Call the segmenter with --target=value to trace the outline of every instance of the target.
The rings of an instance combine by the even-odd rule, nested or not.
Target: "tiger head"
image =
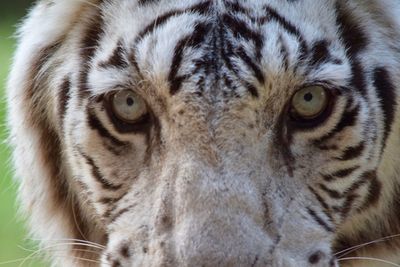
[[[365,240],[365,235],[372,240],[400,228],[400,224],[390,212],[396,204],[392,196],[400,189],[395,181],[399,124],[395,118],[399,77],[398,25],[391,15],[400,10],[400,6],[392,1],[236,0],[189,0],[185,1],[147,0],[100,1],[90,0],[39,1],[22,27],[19,46],[9,84],[9,118],[17,177],[21,178],[20,194],[23,206],[29,214],[32,232],[47,245],[57,246],[62,240],[73,240],[52,253],[54,262],[63,266],[260,266],[284,267],[305,266],[337,267],[341,250]]]

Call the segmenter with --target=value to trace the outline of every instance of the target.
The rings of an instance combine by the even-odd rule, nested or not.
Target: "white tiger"
[[[400,235],[400,164],[399,145],[400,127],[398,109],[400,90],[400,1],[394,0],[40,0],[34,7],[20,29],[19,43],[8,85],[8,115],[16,174],[20,183],[20,197],[23,209],[29,218],[32,234],[40,239],[43,250],[48,251],[54,266],[268,266],[276,267],[313,266],[399,266],[400,262]]]

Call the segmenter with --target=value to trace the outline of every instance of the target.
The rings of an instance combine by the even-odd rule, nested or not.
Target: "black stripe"
[[[159,0],[139,0],[139,4],[142,5],[147,5],[151,4],[158,3],[161,1]]]
[[[234,1],[236,2],[226,2],[224,3],[226,8],[231,11],[235,13],[240,13],[245,15],[249,15],[250,11],[245,7],[244,7],[237,2],[239,1]]]
[[[70,94],[71,84],[70,77],[68,76],[64,78],[62,83],[60,87],[59,96],[59,116],[61,127],[62,129],[63,127],[63,123],[67,108],[67,106],[70,100],[71,95]]]
[[[255,86],[248,82],[243,81],[243,84],[247,90],[252,96],[257,98],[259,95],[257,88]]]
[[[240,19],[229,14],[224,14],[222,17],[222,22],[224,26],[228,27],[235,38],[242,38],[245,40],[250,40],[254,42],[256,52],[255,57],[260,60],[262,59],[261,51],[263,47],[264,43],[263,36],[259,33],[249,28],[247,23],[241,20]]]
[[[366,48],[368,43],[368,39],[365,33],[363,28],[357,22],[354,15],[343,5],[341,5],[338,0],[336,6],[337,24],[339,28],[341,35],[342,40],[345,45],[347,54],[350,59],[354,59],[356,55]]]
[[[359,179],[352,184],[347,190],[346,188],[345,194],[347,195],[351,195],[362,186],[371,181],[371,176],[370,178],[369,173],[368,173],[361,175]]]
[[[355,125],[360,109],[359,105],[356,107],[349,111],[345,111],[342,116],[340,121],[337,124],[330,132],[323,136],[319,139],[315,140],[314,144],[318,146],[324,145],[322,144],[327,141],[333,137],[337,134],[343,131],[345,128],[350,127]]]
[[[81,42],[80,51],[80,55],[82,59],[82,66],[79,77],[79,95],[81,99],[89,94],[88,73],[90,69],[90,64],[93,57],[98,47],[100,39],[103,33],[103,21],[102,14],[98,13],[92,20],[88,26],[84,34],[83,33],[83,38]]]
[[[370,178],[370,173],[366,173],[366,174],[361,175],[359,180],[356,181],[348,188],[342,193],[336,190],[329,189],[328,187],[323,184],[319,184],[319,187],[331,197],[331,198],[336,199],[341,199],[346,198],[352,195],[355,195],[354,192],[359,189],[359,188],[372,180],[371,176]]]
[[[337,2],[336,6],[337,20],[337,24],[339,28],[341,34],[341,38],[345,46],[346,50],[347,57],[349,58],[352,72],[351,85],[365,96],[366,84],[366,80],[364,71],[362,65],[358,59],[357,60],[357,55],[361,52],[366,48],[368,43],[368,39],[363,29],[360,24],[358,24],[352,13],[348,10],[346,10],[346,7]]]
[[[365,96],[366,92],[366,83],[367,83],[366,79],[366,75],[364,71],[364,69],[360,61],[356,59],[351,59],[350,61],[352,74],[350,82],[351,82],[351,86],[363,95]]]
[[[336,126],[334,130],[335,133],[338,133],[342,131],[347,127],[349,127],[354,126],[358,117],[359,111],[360,111],[360,107],[358,106],[353,109],[344,113],[340,121]]]
[[[199,45],[203,42],[206,36],[209,32],[211,28],[211,24],[205,23],[197,23],[194,30],[191,35],[187,36],[178,42],[176,46],[174,51],[174,55],[172,60],[170,74],[169,72],[168,80],[170,84],[170,91],[172,95],[176,94],[179,90],[184,80],[186,80],[189,76],[185,75],[181,76],[177,76],[183,59],[183,55],[185,48],[190,47],[195,47]]]
[[[331,214],[331,210],[329,206],[325,201],[321,195],[317,193],[317,191],[313,188],[310,186],[309,185],[309,189],[316,198],[317,200],[323,208],[324,213],[329,219],[330,217],[330,221],[333,222],[333,219]]]
[[[359,168],[359,166],[354,166],[356,167],[353,167],[345,169],[340,170],[335,172],[331,174],[331,176],[339,178],[344,178],[350,175],[351,174]]]
[[[353,204],[355,200],[360,196],[356,194],[350,194],[346,199],[346,200],[341,208],[339,209],[341,214],[342,218],[345,219],[353,208]]]
[[[115,213],[110,216],[109,220],[109,224],[113,223],[114,222],[120,217],[124,214],[128,212],[133,208],[138,205],[136,204],[138,203],[133,203],[135,204],[132,204],[127,207],[123,208],[119,210]]]
[[[368,189],[368,193],[367,197],[362,206],[361,209],[365,209],[374,205],[378,202],[382,193],[382,184],[378,179],[376,171],[372,171],[364,175],[365,179],[370,181],[369,187]]]
[[[129,191],[127,191],[125,192],[119,196],[117,197],[104,197],[99,199],[98,202],[103,204],[106,205],[112,205],[119,201],[126,196]]]
[[[330,209],[329,206],[324,200],[321,195],[319,195],[315,189],[310,186],[308,187],[310,191],[311,191],[318,201],[325,210],[329,210]]]
[[[295,36],[299,40],[300,44],[300,55],[299,60],[303,59],[304,57],[308,52],[308,47],[306,42],[299,30],[284,17],[279,14],[276,10],[271,7],[265,5],[264,9],[267,13],[267,15],[262,19],[262,23],[264,23],[268,22],[272,20],[276,22],[282,26],[286,31]]]
[[[360,156],[365,149],[365,142],[360,142],[359,144],[353,147],[349,147],[345,149],[342,155],[338,158],[336,159],[343,161],[353,160],[354,159]]]
[[[234,16],[236,16],[239,14],[244,16],[248,19],[253,23],[256,24],[260,24],[260,18],[256,17],[251,15],[252,11],[249,9],[239,4],[239,1],[234,1],[236,2],[224,2],[226,10]]]
[[[287,71],[289,68],[289,50],[284,40],[283,39],[282,35],[279,36],[279,41],[281,46],[280,47],[280,52],[281,54],[283,59],[282,60],[284,64],[284,69]]]
[[[174,10],[168,12],[163,15],[158,17],[154,20],[139,33],[135,40],[136,45],[139,41],[140,41],[146,36],[154,31],[159,27],[163,25],[169,21],[169,19],[186,13],[194,13],[205,14],[209,11],[211,3],[211,1],[205,1],[193,6],[186,9],[182,9]]]
[[[98,182],[102,185],[103,189],[115,191],[115,190],[119,190],[123,185],[122,184],[116,185],[104,178],[100,171],[99,167],[96,165],[93,159],[84,153],[80,150],[78,150],[80,154],[85,160],[87,164],[91,167],[92,175]]]
[[[221,41],[220,48],[220,53],[223,61],[227,68],[228,69],[233,72],[233,73],[239,81],[247,90],[253,97],[258,97],[259,95],[257,88],[253,85],[248,82],[243,80],[240,75],[240,70],[233,64],[232,59],[236,55],[233,53],[234,49],[231,43],[227,39],[225,35],[224,28],[220,26],[219,33],[219,37]]]
[[[226,34],[223,27],[219,27],[219,38],[221,42],[219,46],[220,53],[223,61],[227,68],[228,69],[234,73],[237,78],[241,81],[241,78],[237,75],[239,75],[239,70],[233,65],[232,60],[231,58],[234,56],[233,51],[233,47],[231,43],[227,40],[226,35]]]
[[[375,68],[373,77],[374,81],[374,85],[377,91],[378,98],[380,99],[384,117],[384,135],[382,143],[384,149],[386,145],[387,138],[390,132],[394,121],[396,106],[397,106],[396,99],[395,87],[393,83],[389,73],[386,68],[380,67]]]
[[[253,61],[247,54],[244,50],[244,48],[243,47],[239,47],[237,53],[236,53],[243,61],[243,62],[247,64],[253,72],[255,76],[260,84],[264,84],[265,82],[264,74],[263,73],[259,66],[255,63]]]
[[[121,41],[120,40],[117,44],[117,46],[114,50],[111,56],[107,61],[101,62],[99,63],[99,67],[104,68],[114,67],[115,68],[122,68],[120,69],[127,68],[128,66],[128,64],[124,57],[124,54],[126,54],[126,52]]]
[[[328,232],[333,232],[333,228],[328,225],[322,218],[317,215],[315,211],[310,208],[307,208],[307,211],[312,218],[321,226]]]
[[[114,145],[118,147],[125,147],[129,146],[129,143],[127,142],[122,141],[118,139],[114,136],[105,128],[97,117],[92,109],[88,108],[87,110],[88,118],[88,124],[90,128],[98,132],[98,133],[101,137],[105,138],[110,141]]]
[[[310,53],[311,55],[311,59],[310,63],[313,65],[317,65],[327,61],[330,59],[330,55],[328,47],[328,42],[325,40],[321,40],[314,43]]]
[[[333,181],[337,178],[344,178],[351,174],[356,170],[360,167],[359,166],[355,166],[355,167],[344,169],[337,171],[331,174],[323,175],[322,176],[323,179],[328,182],[332,182]]]
[[[332,198],[335,199],[341,199],[345,196],[343,194],[336,190],[333,190],[329,188],[323,184],[319,184],[319,187]]]

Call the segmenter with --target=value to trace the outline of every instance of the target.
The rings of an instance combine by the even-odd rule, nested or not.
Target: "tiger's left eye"
[[[291,115],[293,119],[297,120],[308,121],[313,120],[319,117],[327,109],[329,101],[329,96],[325,88],[321,86],[310,86],[301,89],[295,93],[292,99],[291,106]]]
[[[111,104],[113,112],[118,118],[127,123],[134,123],[141,119],[145,115],[148,113],[147,106],[145,102],[141,97],[131,90],[125,89],[127,90],[122,90],[118,92],[111,96]]]

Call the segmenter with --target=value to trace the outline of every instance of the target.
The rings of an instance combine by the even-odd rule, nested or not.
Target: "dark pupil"
[[[313,94],[309,92],[304,95],[304,100],[308,102],[312,101],[313,99]]]
[[[132,97],[128,97],[126,100],[126,102],[128,106],[132,106],[134,103],[134,101]]]

